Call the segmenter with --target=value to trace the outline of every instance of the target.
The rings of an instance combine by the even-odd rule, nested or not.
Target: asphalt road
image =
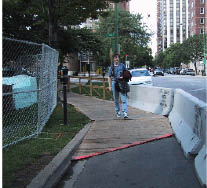
[[[163,87],[170,88],[180,88],[206,103],[207,103],[207,78],[205,77],[197,76],[193,76],[175,75],[167,75],[163,76],[159,76],[153,77],[153,86]]]
[[[56,188],[126,188],[199,188],[200,185],[195,175],[193,164],[193,160],[187,159],[185,158],[181,149],[175,138],[172,137],[125,149],[90,158],[86,160],[75,162],[73,168],[67,170],[68,172]]]

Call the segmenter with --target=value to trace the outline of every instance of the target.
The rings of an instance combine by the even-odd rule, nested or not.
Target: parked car
[[[144,69],[139,68],[141,69],[134,69],[130,70],[131,75],[132,73],[132,77],[131,81],[128,82],[130,86],[131,85],[152,85],[152,76],[150,75],[148,70],[143,68]]]
[[[154,75],[159,75],[164,76],[164,74],[163,69],[155,69],[154,71]]]
[[[195,76],[195,71],[192,69],[186,69],[186,75],[190,75]]]
[[[185,75],[186,73],[186,68],[182,69],[181,69],[180,73],[181,75]]]
[[[178,67],[174,67],[173,74],[180,74],[180,68]]]
[[[171,74],[175,73],[174,72],[174,68],[170,68],[168,73]]]
[[[169,70],[169,68],[166,68],[162,71],[165,73],[169,73],[170,68]]]
[[[185,68],[181,70],[180,73],[182,75],[190,75],[195,76],[195,71],[193,69]]]

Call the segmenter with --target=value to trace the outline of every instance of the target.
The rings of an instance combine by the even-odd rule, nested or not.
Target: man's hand
[[[110,86],[112,86],[112,82],[111,77],[108,77],[109,90],[110,91],[112,91],[112,87]]]

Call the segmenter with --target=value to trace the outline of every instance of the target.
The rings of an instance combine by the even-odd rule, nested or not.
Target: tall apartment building
[[[203,32],[203,27],[205,27],[205,33],[207,32],[207,0],[189,0],[189,28],[190,34],[191,36],[195,34],[202,34],[204,31]]]
[[[160,0],[157,0],[157,53],[160,51],[162,51],[162,40],[161,31],[161,27],[160,12],[161,12],[160,9]]]
[[[159,51],[164,50],[170,46],[170,44],[178,42],[182,43],[183,41],[184,40],[188,38],[189,34],[189,23],[188,18],[189,20],[188,13],[188,0],[157,0],[157,26],[158,31],[157,32],[157,50]]]
[[[203,27],[205,24],[205,32],[207,32],[207,0],[157,0],[157,52],[163,51],[170,46],[170,44],[178,42],[182,43],[186,39],[190,36],[195,34],[199,34],[203,33]]]

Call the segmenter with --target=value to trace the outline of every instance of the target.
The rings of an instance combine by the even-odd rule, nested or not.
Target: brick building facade
[[[207,1],[205,0],[189,0],[189,18],[190,16],[189,23],[190,21],[189,28],[190,34],[191,36],[195,34],[202,34],[204,31],[203,32],[203,27],[205,27],[205,33],[207,32]]]

